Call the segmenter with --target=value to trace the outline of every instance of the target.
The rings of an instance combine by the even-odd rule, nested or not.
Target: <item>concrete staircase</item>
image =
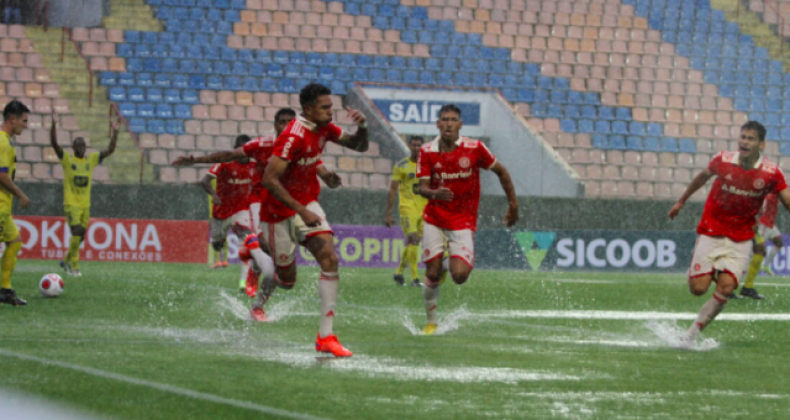
[[[31,40],[36,51],[42,58],[43,64],[50,69],[52,78],[59,86],[61,96],[69,102],[69,109],[77,117],[79,126],[87,135],[90,147],[95,150],[103,150],[109,143],[109,115],[110,103],[106,90],[97,83],[97,78],[93,79],[94,88],[92,106],[89,106],[89,81],[90,75],[85,62],[79,54],[73,42],[66,40],[64,60],[60,62],[61,46],[61,31],[52,29],[45,31],[41,28],[28,26],[25,34]],[[110,178],[113,182],[122,183],[152,182],[154,180],[153,169],[150,165],[143,166],[144,170],[141,177],[142,152],[126,129],[122,125],[115,153],[102,164],[108,168]]]
[[[149,5],[143,0],[110,0],[110,15],[103,19],[103,26],[107,29],[115,29],[145,31],[161,32],[163,27],[160,21],[154,17],[153,11]]]
[[[711,0],[712,8],[724,11],[726,19],[739,25],[740,31],[744,34],[752,36],[756,45],[767,49],[770,57],[783,63],[785,72],[790,72],[790,45],[779,35],[774,25],[765,23],[761,17],[756,13],[749,10],[748,6],[739,0]]]

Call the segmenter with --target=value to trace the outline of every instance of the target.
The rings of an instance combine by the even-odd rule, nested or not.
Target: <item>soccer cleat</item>
[[[219,261],[215,263],[214,263],[211,268],[213,269],[222,268],[222,263],[223,262]]]
[[[64,269],[67,275],[72,275],[73,271],[71,265],[67,263],[64,261],[60,261],[60,267]]]
[[[70,274],[73,276],[77,277],[81,277],[82,275],[79,269],[74,269],[73,267]]]
[[[438,327],[436,323],[428,323],[423,329],[422,331],[423,335],[433,335],[436,331]]]
[[[224,268],[228,267],[228,262],[226,261],[222,261],[224,262],[221,262],[222,267]]]
[[[775,274],[770,265],[763,265],[762,267],[761,265],[760,271],[770,276],[774,276]]]
[[[422,287],[422,284],[419,279],[414,279],[410,284],[410,286],[415,287]]]
[[[261,322],[267,322],[269,321],[267,317],[263,308],[261,307],[253,307],[250,312],[251,317],[254,321]]]
[[[745,296],[740,296],[734,292],[733,292],[726,298],[729,300],[737,300],[745,298],[743,297]]]
[[[353,355],[353,353],[341,345],[337,339],[336,335],[332,334],[327,336],[323,338],[318,333],[315,347],[318,352],[330,353],[337,357],[349,357]]]
[[[740,295],[741,293],[741,298],[748,297],[754,299],[761,300],[766,298],[762,295],[757,292],[756,289],[743,287],[741,290]]]
[[[13,306],[24,306],[28,303],[26,301],[18,297],[13,289],[8,289],[4,288],[0,290],[0,304],[4,303],[5,304],[9,304]]]
[[[402,274],[395,274],[393,277],[393,279],[397,284],[401,286],[405,286],[405,280]]]

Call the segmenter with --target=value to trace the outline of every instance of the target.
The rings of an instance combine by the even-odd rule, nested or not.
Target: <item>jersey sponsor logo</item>
[[[754,181],[753,185],[755,189],[760,189],[764,188],[765,184],[765,181],[761,178],[759,178]]]
[[[734,186],[726,184],[722,184],[722,190],[729,193],[746,197],[761,197],[764,193],[761,191],[752,191],[742,190]]]
[[[315,157],[303,158],[296,162],[299,165],[306,166],[315,164],[320,158],[320,156],[313,156]]]
[[[290,148],[292,147],[293,143],[296,139],[296,137],[290,136],[287,141],[284,147],[283,148],[283,153],[284,157],[288,157],[290,152]]]
[[[725,179],[732,181],[730,180],[732,180],[732,176],[729,174],[728,173],[725,177]]]
[[[88,177],[82,176],[74,176],[73,180],[73,184],[77,187],[87,187],[90,181]]]
[[[242,179],[236,178],[232,178],[226,181],[228,182],[226,183],[240,185],[252,183],[250,179]]]
[[[469,158],[464,156],[465,157],[461,157],[459,161],[459,165],[463,168],[467,168],[470,166],[471,162]]]
[[[473,169],[469,169],[471,170],[454,173],[447,173],[443,172],[439,174],[436,175],[443,180],[462,179],[468,178],[472,176],[473,174]]]

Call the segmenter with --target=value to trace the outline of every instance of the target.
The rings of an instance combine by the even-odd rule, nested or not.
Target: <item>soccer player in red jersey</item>
[[[321,269],[318,285],[321,312],[316,348],[320,352],[327,352],[339,357],[350,357],[353,353],[341,345],[333,331],[333,321],[339,286],[338,261],[333,242],[333,232],[318,201],[320,186],[316,176],[321,153],[328,141],[362,153],[368,149],[368,133],[365,115],[346,106],[348,117],[359,127],[354,135],[350,135],[333,123],[333,102],[330,89],[320,84],[308,84],[300,92],[301,114],[287,126],[278,138],[263,177],[263,183],[274,199],[268,201],[268,212],[261,214],[262,229],[272,255],[276,262],[279,285],[284,288],[292,288],[296,281],[295,253],[299,242],[303,244],[316,259]]]
[[[463,124],[461,111],[456,105],[448,104],[440,109],[437,124],[440,134],[437,138],[421,147],[417,166],[420,194],[430,199],[423,213],[424,224],[422,246],[426,272],[423,293],[428,321],[422,333],[432,335],[437,330],[437,309],[440,283],[445,272],[449,271],[455,283],[462,284],[468,279],[474,264],[474,249],[473,236],[476,229],[480,191],[479,169],[489,170],[497,175],[508,200],[509,205],[503,220],[504,224],[511,228],[519,219],[517,198],[509,173],[482,142],[459,135]],[[445,243],[449,249],[449,259],[444,259]]]
[[[212,198],[213,205],[211,223],[211,241],[214,249],[220,251],[224,244],[229,230],[244,232],[254,230],[250,212],[250,195],[251,185],[255,170],[255,164],[247,158],[242,160],[214,164],[201,181],[201,186]],[[241,135],[236,138],[235,147],[242,147],[250,138],[245,135]],[[249,269],[249,264],[246,260],[242,265],[241,282],[246,282],[247,273]],[[212,179],[216,179],[216,191],[212,186]]]
[[[707,168],[696,175],[678,201],[667,214],[674,220],[690,196],[706,184],[711,177],[717,176],[707,198],[700,223],[697,228],[698,237],[688,274],[690,292],[698,297],[706,293],[712,282],[716,281],[716,289],[711,298],[704,303],[695,321],[681,339],[686,346],[691,347],[700,331],[710,324],[721,311],[749,265],[755,219],[766,195],[773,193],[778,195],[784,206],[790,210],[790,194],[783,174],[778,166],[760,154],[765,146],[765,127],[757,121],[750,121],[742,126],[737,151],[721,152],[712,158]]]

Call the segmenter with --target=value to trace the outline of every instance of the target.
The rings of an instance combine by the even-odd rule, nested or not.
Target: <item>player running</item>
[[[424,142],[423,137],[415,136],[410,138],[409,143],[410,155],[395,164],[387,202],[386,214],[384,222],[387,227],[392,227],[392,208],[397,191],[399,198],[399,210],[401,226],[406,240],[406,246],[402,253],[400,263],[393,277],[394,281],[404,287],[405,281],[403,276],[407,263],[410,268],[413,277],[410,286],[421,287],[417,266],[419,258],[419,245],[423,228],[422,214],[428,200],[419,193],[419,181],[416,176],[419,151]]]
[[[696,175],[678,201],[667,214],[674,220],[688,199],[712,177],[717,176],[708,195],[700,222],[697,228],[698,237],[688,274],[690,292],[698,297],[706,293],[712,282],[716,281],[716,288],[711,298],[704,303],[695,321],[681,338],[686,346],[692,346],[699,332],[712,322],[725,306],[728,297],[738,285],[738,279],[743,276],[749,264],[755,218],[761,207],[765,196],[771,193],[777,194],[785,207],[790,211],[790,194],[783,174],[779,167],[761,154],[765,146],[766,129],[757,121],[749,121],[741,127],[741,133],[738,143],[738,151],[722,151],[712,158],[707,168]]]
[[[5,249],[0,260],[0,303],[9,304],[13,306],[23,306],[28,303],[19,297],[12,288],[11,278],[17,261],[17,256],[22,246],[21,238],[12,217],[13,197],[19,198],[20,208],[24,209],[29,206],[30,200],[14,182],[16,165],[16,154],[12,140],[15,136],[20,135],[28,126],[28,118],[30,111],[24,104],[16,100],[12,100],[5,107],[3,111],[3,122],[0,126],[0,242],[6,243]]]
[[[100,152],[93,152],[86,156],[86,143],[83,137],[76,137],[72,143],[73,154],[66,151],[58,145],[56,131],[57,117],[56,110],[52,109],[52,123],[50,133],[50,143],[62,165],[63,171],[63,203],[66,220],[71,232],[71,237],[67,254],[60,263],[68,275],[77,276],[82,276],[79,268],[80,246],[84,239],[89,224],[92,181],[92,173],[94,168],[115,152],[120,123],[120,114],[116,119],[111,121],[111,135],[108,147]]]
[[[212,198],[211,240],[214,251],[220,251],[226,242],[228,231],[232,229],[238,229],[236,225],[248,231],[254,231],[250,208],[250,195],[252,180],[255,176],[255,164],[248,157],[241,160],[214,164],[208,171],[201,182],[201,186]],[[247,274],[250,267],[249,260],[242,262],[240,282],[240,288],[244,291],[247,281]],[[241,147],[250,140],[249,136],[239,135],[235,141],[235,148]],[[212,187],[212,180],[216,180],[216,189]]]
[[[339,357],[352,356],[352,352],[341,345],[332,330],[339,285],[338,260],[333,242],[333,232],[318,201],[320,186],[316,177],[321,154],[328,141],[362,153],[367,150],[369,144],[366,117],[359,111],[346,107],[348,117],[359,127],[354,135],[350,135],[333,123],[333,102],[330,89],[320,84],[309,84],[300,91],[301,114],[287,126],[276,141],[273,153],[264,173],[263,183],[274,198],[268,201],[268,212],[262,213],[262,230],[277,265],[278,282],[281,287],[291,289],[297,281],[295,259],[297,244],[302,243],[316,259],[321,269],[318,285],[320,304],[320,320],[316,346],[316,351],[329,353]]]
[[[503,220],[505,226],[512,227],[519,219],[517,198],[509,173],[482,142],[459,135],[463,125],[461,110],[452,103],[440,108],[437,124],[440,134],[437,138],[421,147],[418,160],[419,193],[429,199],[423,214],[424,223],[423,234],[423,260],[427,266],[423,293],[428,322],[422,333],[432,335],[437,329],[437,309],[442,273],[449,271],[455,283],[461,285],[468,279],[474,264],[474,247],[473,236],[476,229],[480,191],[479,169],[489,170],[496,174],[507,197],[509,205]],[[449,258],[444,258],[446,246],[449,251]]]
[[[740,297],[733,292],[730,298],[742,299],[746,297],[759,300],[765,299],[765,296],[759,294],[753,286],[756,278],[759,272],[763,271],[770,275],[774,275],[770,267],[771,262],[783,245],[781,233],[775,225],[775,219],[778,212],[778,197],[774,194],[768,194],[765,199],[758,217],[754,239],[753,252],[745,282],[740,292]],[[770,239],[774,245],[768,253],[768,258],[765,258],[766,254],[766,247],[765,243],[766,239]]]

